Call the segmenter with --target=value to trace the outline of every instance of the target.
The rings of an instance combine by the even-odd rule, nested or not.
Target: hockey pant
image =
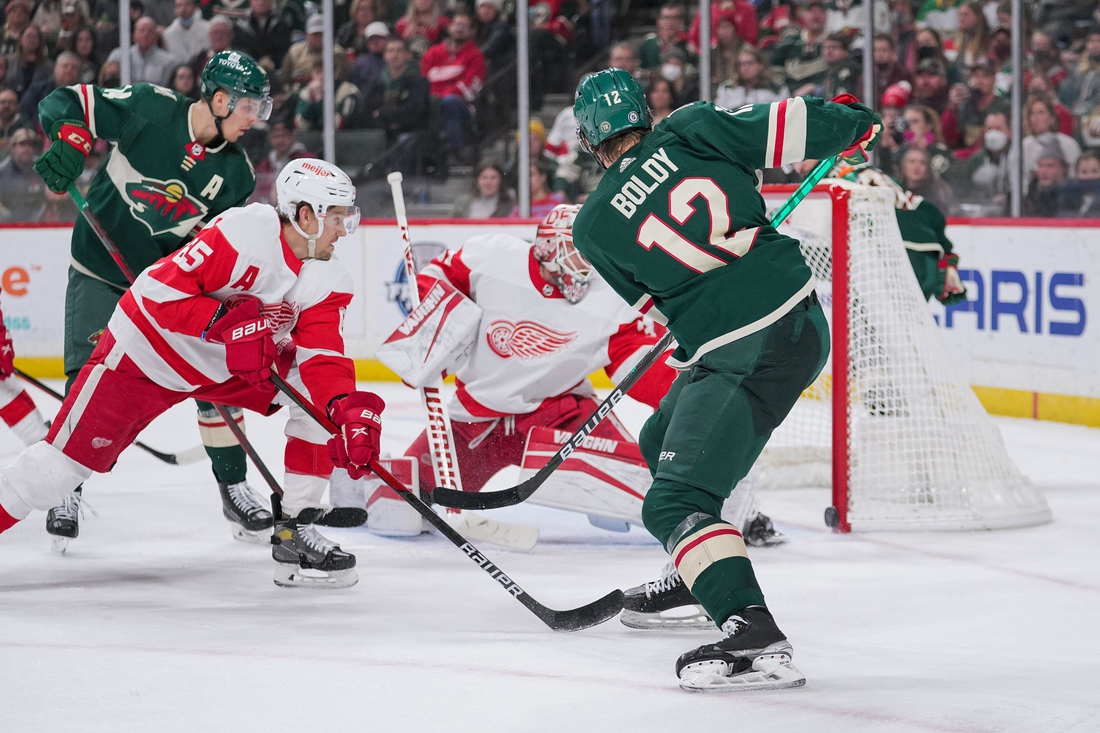
[[[646,527],[668,550],[683,580],[719,627],[735,612],[749,605],[766,605],[738,528],[721,519],[722,503],[751,468],[775,428],[783,421],[805,388],[811,385],[825,364],[829,348],[828,325],[815,295],[810,295],[772,325],[707,353],[678,377],[640,434],[640,448],[655,478],[645,498],[642,515]]]
[[[43,439],[47,432],[45,421],[19,379],[12,374],[5,378],[0,378],[0,417],[25,445],[29,446]]]
[[[527,433],[533,427],[554,428],[571,433],[581,426],[597,408],[599,403],[590,398],[571,395],[565,395],[545,401],[534,413],[502,417],[482,422],[469,423],[452,420],[451,427],[463,490],[477,492],[500,470],[508,466],[521,465]],[[419,483],[422,491],[429,491],[435,486],[429,439],[425,430],[404,453],[419,460]],[[634,442],[613,414],[600,423],[593,432],[593,436]]]
[[[67,388],[72,387],[81,369],[89,360],[111,317],[122,294],[122,289],[82,273],[70,266],[65,303],[65,325],[64,366],[68,381]],[[198,423],[203,444],[212,463],[213,472],[218,482],[235,483],[245,480],[247,469],[245,453],[229,430],[221,420],[212,404],[205,402],[198,402]],[[231,410],[243,429],[243,414],[235,408]]]
[[[89,362],[81,370],[45,439],[26,449],[0,475],[0,532],[35,509],[45,510],[63,503],[64,498],[94,472],[109,472],[120,454],[151,421],[177,403],[192,397],[270,414],[280,407],[279,393],[264,392],[235,377],[221,384],[204,387],[189,393],[169,390],[149,380],[106,330]],[[283,502],[284,513],[296,515],[302,508],[318,506],[333,468],[325,444],[330,435],[316,426],[301,409],[292,406],[287,426],[286,473]],[[286,379],[309,398],[295,367]]]

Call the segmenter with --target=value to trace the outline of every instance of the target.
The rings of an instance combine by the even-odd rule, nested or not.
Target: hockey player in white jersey
[[[2,314],[0,314],[0,419],[11,429],[24,445],[29,446],[45,437],[47,430],[44,420],[31,398],[15,375],[14,359],[15,353],[10,333],[2,321]]]
[[[534,245],[503,234],[477,236],[432,261],[417,277],[423,302],[379,349],[376,355],[414,386],[446,369],[456,374],[457,393],[449,408],[464,491],[477,491],[503,467],[520,464],[522,480],[546,464],[570,435],[594,413],[599,403],[587,375],[602,368],[617,384],[663,335],[663,328],[637,312],[615,295],[572,244],[571,227],[579,206],[558,205],[538,227]],[[595,526],[626,531],[630,523],[641,525],[641,503],[652,479],[635,440],[611,413],[528,501],[586,514]],[[385,535],[419,534],[422,520],[388,488],[371,481],[368,528]],[[758,513],[750,490],[736,492],[723,513],[745,531],[745,541],[759,547],[784,541],[765,516]],[[677,373],[661,359],[630,391],[630,397],[656,408]],[[646,620],[668,610],[646,585],[629,591],[624,623],[652,627]],[[420,464],[413,468],[424,491],[432,488],[430,449],[425,431],[404,454]]]
[[[173,405],[193,397],[270,414],[282,404],[269,378],[275,369],[329,415],[344,433],[333,438],[293,405],[287,422],[286,479],[272,538],[276,584],[319,587],[347,587],[356,583],[355,558],[318,533],[311,525],[325,511],[320,502],[335,463],[357,477],[377,453],[384,402],[375,394],[355,391],[353,362],[343,354],[342,319],[353,292],[345,268],[331,257],[338,239],[354,231],[360,221],[352,182],[338,167],[316,159],[288,163],[277,179],[278,209],[260,203],[228,211],[213,221],[188,246],[145,269],[121,299],[90,361],[80,372],[45,440],[26,449],[0,475],[0,533],[37,510],[52,508],[94,472],[108,472],[118,456],[152,420]]]

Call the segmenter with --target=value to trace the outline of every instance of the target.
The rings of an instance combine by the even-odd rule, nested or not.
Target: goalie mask
[[[572,234],[572,225],[581,207],[577,205],[559,204],[550,212],[538,227],[533,247],[534,257],[550,275],[550,281],[570,303],[577,304],[585,297],[592,271],[591,265],[574,246]]]

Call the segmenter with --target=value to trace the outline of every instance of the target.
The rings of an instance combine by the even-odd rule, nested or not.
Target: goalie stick
[[[514,487],[498,491],[474,493],[455,491],[446,486],[440,486],[433,489],[430,500],[444,507],[462,509],[492,509],[512,506],[528,499],[547,479],[582,443],[642,376],[672,344],[674,336],[669,330],[643,357],[581,427],[569,438],[549,462],[532,477]],[[837,157],[821,160],[781,208],[773,214],[770,221],[772,226],[777,228],[809,193],[828,173],[836,163]]]
[[[578,608],[560,611],[549,608],[538,602],[453,528],[413,492],[406,488],[374,459],[369,464],[369,468],[426,520],[517,600],[554,631],[575,631],[598,625],[616,616],[623,609],[623,592],[617,589],[594,602]],[[322,427],[336,437],[341,436],[341,431],[324,415],[278,375],[273,373],[271,379],[275,386],[303,409]]]
[[[173,465],[185,465],[199,461],[206,457],[205,449],[200,445],[179,453],[167,453],[159,451],[139,441],[133,441],[135,445],[163,462]],[[17,376],[58,400],[64,402],[64,396],[37,379],[25,373],[16,367],[13,371]]]
[[[428,433],[435,483],[452,493],[462,495],[459,465],[450,428],[450,420],[442,394],[440,378],[418,390],[428,415]],[[538,541],[539,531],[535,528],[499,522],[482,517],[465,515],[457,527],[467,536],[494,544],[519,549],[532,549]],[[416,308],[420,303],[416,268],[412,250],[411,238],[403,193],[401,172],[397,171],[388,174],[397,222],[403,239],[406,280],[412,308]]]

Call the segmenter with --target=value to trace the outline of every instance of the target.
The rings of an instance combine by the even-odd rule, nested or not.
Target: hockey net
[[[818,281],[817,292],[832,328],[830,362],[773,435],[749,477],[760,488],[831,487],[834,505],[826,511],[826,521],[837,530],[993,529],[1038,524],[1052,519],[1047,502],[1012,462],[997,428],[953,362],[911,268],[895,218],[892,191],[841,182],[817,187],[781,228],[801,241],[803,252]],[[777,187],[764,191],[769,208],[777,208],[790,193]]]

